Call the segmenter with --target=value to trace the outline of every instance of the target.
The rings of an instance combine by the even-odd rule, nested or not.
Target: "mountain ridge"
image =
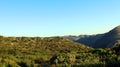
[[[113,47],[118,40],[120,40],[120,25],[116,27],[108,32],[104,34],[104,36],[96,41],[95,45],[99,45],[97,46],[95,47],[97,48],[104,48],[108,47],[106,48]]]
[[[66,38],[72,40],[76,42],[81,43],[94,48],[109,48],[114,46],[114,44],[116,44],[120,39],[120,25],[116,27],[108,32],[103,34],[90,35],[86,35],[72,36],[73,35],[69,36],[63,38]],[[81,37],[82,36],[84,37]]]

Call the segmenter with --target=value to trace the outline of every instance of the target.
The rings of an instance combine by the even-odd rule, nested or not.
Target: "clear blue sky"
[[[108,32],[111,29],[119,25],[120,23],[120,0],[0,0],[0,35],[11,36],[51,36],[56,36],[71,35],[90,34],[95,34]]]

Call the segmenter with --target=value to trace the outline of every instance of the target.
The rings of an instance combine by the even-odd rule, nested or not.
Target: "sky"
[[[44,37],[55,36],[74,35],[86,35],[99,34],[107,32],[117,26],[120,25],[120,0],[0,0],[0,35],[9,36],[37,36]]]

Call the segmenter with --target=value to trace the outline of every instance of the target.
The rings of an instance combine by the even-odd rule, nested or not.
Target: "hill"
[[[103,36],[105,34],[98,34],[96,35],[84,35],[74,36],[70,35],[72,36],[64,36],[62,37],[70,40],[71,40],[75,42],[81,43],[91,47],[95,47],[96,45],[95,44],[96,40],[97,40]]]
[[[81,43],[94,48],[106,48],[113,47],[116,43],[120,43],[120,25],[116,27],[110,31],[104,34],[90,35],[86,35],[72,36],[64,36],[64,38],[75,41],[76,42]]]
[[[74,42],[70,40],[58,37],[43,37],[45,38],[37,37],[8,37],[0,36],[0,67],[45,67],[43,66],[39,66],[42,65],[48,65],[49,67],[50,58],[54,56],[55,54],[68,53],[85,53],[90,51],[94,49],[92,48],[91,48],[82,44]],[[33,65],[35,66],[32,66]]]
[[[66,39],[58,37],[47,37],[43,38],[37,37],[5,37],[1,36],[0,39],[0,45],[1,47],[5,46],[6,48],[10,46],[11,47],[18,47],[28,49],[48,49],[54,51],[60,51],[63,50],[61,51],[67,50],[65,51],[70,51],[73,50],[71,51],[76,50],[83,50],[84,52],[84,48],[87,49],[88,48],[89,50],[89,47],[85,46],[82,44],[73,42],[73,41]]]
[[[105,34],[98,34],[96,35],[91,35],[87,36],[86,34],[86,37],[81,38],[75,41],[76,42],[84,44],[91,47],[97,46],[95,44],[96,40],[97,40],[103,36]]]
[[[117,43],[119,42],[120,38],[120,26],[118,26],[116,27],[107,33],[103,34],[105,35],[103,36],[99,39],[96,41],[95,46],[96,44],[95,48],[105,48],[112,47]]]

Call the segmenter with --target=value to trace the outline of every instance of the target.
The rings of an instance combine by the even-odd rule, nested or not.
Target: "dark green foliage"
[[[21,62],[17,64],[20,65],[22,67],[28,67],[26,63],[25,62]]]

